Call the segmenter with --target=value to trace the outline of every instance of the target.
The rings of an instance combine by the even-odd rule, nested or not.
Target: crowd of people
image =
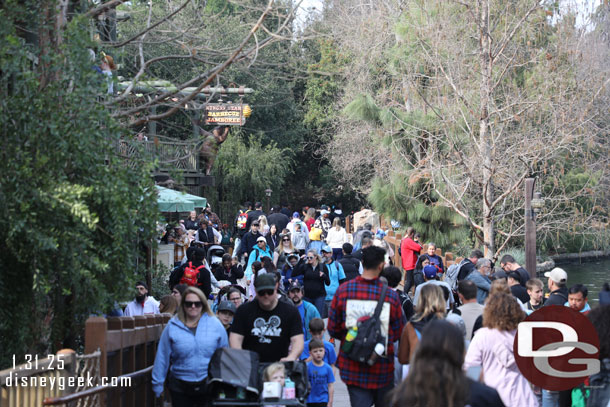
[[[318,217],[314,208],[291,213],[285,208],[273,208],[267,216],[259,203],[241,210],[234,220],[233,255],[225,253],[218,264],[210,264],[206,255],[211,246],[219,243],[217,226],[221,224],[208,209],[199,221],[195,213],[182,223],[189,245],[170,277],[171,294],[157,303],[147,295],[148,287],[140,282],[135,300],[126,307],[125,315],[154,312],[176,313],[162,334],[153,372],[153,388],[158,397],[167,387],[174,406],[199,405],[210,397],[206,392],[207,367],[212,354],[223,346],[255,352],[260,362],[268,365],[264,380],[285,383],[289,376],[282,363],[303,359],[311,386],[307,406],[333,406],[335,367],[347,388],[351,406],[569,406],[579,397],[583,406],[606,405],[610,397],[608,387],[610,360],[610,287],[601,291],[599,305],[593,309],[588,302],[588,289],[580,284],[569,286],[567,273],[559,267],[544,274],[548,294],[544,296],[544,282],[532,277],[510,254],[501,257],[498,268],[476,248],[460,263],[445,265],[434,243],[422,244],[416,231],[409,227],[400,245],[402,271],[379,242],[379,232],[367,224],[352,235],[346,234],[343,214],[323,206]],[[604,385],[556,392],[534,387],[518,370],[513,349],[517,325],[533,312],[553,304],[568,307],[589,317],[599,334],[602,372],[589,380]],[[361,344],[369,334],[375,350]]]

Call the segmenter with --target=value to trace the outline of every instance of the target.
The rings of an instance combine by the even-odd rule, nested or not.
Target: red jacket
[[[401,242],[401,252],[402,266],[404,270],[412,270],[414,269],[419,255],[423,247],[410,238],[406,237]]]

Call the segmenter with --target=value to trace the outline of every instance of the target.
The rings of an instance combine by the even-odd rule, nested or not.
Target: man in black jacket
[[[353,246],[349,243],[344,243],[342,247],[343,257],[337,261],[342,265],[346,276],[346,281],[352,280],[361,274],[362,270],[362,266],[360,261],[352,255]]]
[[[559,268],[554,268],[554,269],[544,274],[548,279],[547,285],[551,293],[549,297],[544,304],[544,306],[555,305],[559,305],[563,306],[568,300],[567,277],[568,279],[567,273],[563,269]]]
[[[243,253],[246,260],[248,256],[256,244],[257,239],[262,236],[259,232],[259,221],[254,221],[251,225],[250,231],[245,234],[244,235],[241,241],[239,249],[237,256],[241,256]]]

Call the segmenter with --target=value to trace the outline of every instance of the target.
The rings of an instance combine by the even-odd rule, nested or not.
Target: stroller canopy
[[[226,348],[216,350],[208,366],[208,378],[210,383],[218,382],[244,388],[249,391],[259,394],[259,379],[258,374],[259,356],[254,352],[245,350]]]

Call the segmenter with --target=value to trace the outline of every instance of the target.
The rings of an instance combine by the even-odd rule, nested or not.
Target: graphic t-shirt
[[[259,353],[260,363],[275,362],[288,355],[290,338],[296,335],[303,334],[301,318],[296,307],[280,301],[274,309],[270,311],[263,310],[256,299],[252,301],[242,305],[237,309],[232,326],[230,331],[244,336],[242,348]]]
[[[321,366],[317,366],[312,362],[307,363],[307,370],[309,381],[311,385],[311,391],[307,399],[307,403],[325,403],[329,401],[328,383],[335,383],[334,375],[331,367],[326,363]]]

